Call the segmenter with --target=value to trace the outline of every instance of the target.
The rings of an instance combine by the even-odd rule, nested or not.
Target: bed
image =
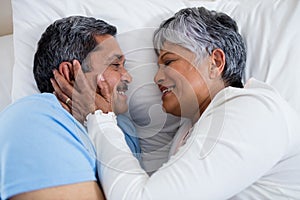
[[[152,80],[156,70],[156,57],[152,47],[152,33],[162,20],[168,17],[181,8],[195,6],[201,6],[225,12],[233,17],[239,25],[241,34],[245,37],[247,46],[248,56],[244,80],[252,77],[267,82],[277,89],[280,93],[300,115],[300,70],[298,59],[300,52],[300,28],[297,21],[300,17],[300,2],[296,0],[267,0],[263,1],[257,0],[248,1],[244,0],[168,0],[164,1],[156,0],[130,0],[126,1],[120,0],[109,1],[105,0],[75,0],[53,1],[47,0],[43,1],[37,0],[1,0],[1,24],[2,35],[0,39],[0,91],[1,95],[0,110],[4,109],[10,103],[27,95],[37,93],[38,91],[33,78],[32,69],[33,54],[38,40],[41,34],[48,25],[56,19],[71,15],[82,15],[91,16],[103,19],[118,27],[118,40],[127,60],[126,66],[133,78],[128,93],[129,110],[126,114],[133,120],[140,138],[143,152],[142,158],[146,170],[150,172],[155,170],[166,161],[171,140],[179,127],[184,121],[164,113],[161,108],[160,93]],[[11,11],[12,19],[8,16],[3,14]],[[13,18],[13,23],[6,24],[2,22],[10,22]],[[13,32],[10,31],[13,25]]]

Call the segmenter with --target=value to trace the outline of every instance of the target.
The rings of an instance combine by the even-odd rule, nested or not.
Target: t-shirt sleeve
[[[0,116],[0,137],[1,167],[1,198],[5,199],[20,193],[56,186],[96,180],[95,173],[95,159],[93,149],[89,141],[85,130],[81,125],[58,105],[54,106],[46,102],[40,102],[30,99],[31,100],[19,102],[4,111]]]

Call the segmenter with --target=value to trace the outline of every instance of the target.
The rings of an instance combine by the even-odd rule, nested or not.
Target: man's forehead
[[[94,58],[99,58],[106,61],[120,60],[124,58],[124,56],[121,51],[116,50],[112,49],[107,49],[100,47],[101,48],[94,49],[92,52],[91,56]]]
[[[99,55],[102,59],[107,60],[111,60],[120,59],[124,58],[124,56],[119,46],[114,38],[112,36],[113,40],[110,38],[104,40],[96,46],[91,53],[95,55]]]
[[[100,46],[100,48],[120,48],[117,41],[113,36],[106,34],[107,35],[103,35],[95,36],[96,42],[99,44],[96,46]]]

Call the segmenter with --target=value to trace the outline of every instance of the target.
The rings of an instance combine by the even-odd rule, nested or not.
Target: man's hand
[[[75,82],[74,86],[66,79],[56,70],[53,71],[54,77],[55,78],[50,80],[55,91],[55,94],[58,99],[63,107],[69,112],[79,121],[83,123],[89,113],[94,113],[94,111],[100,109],[104,112],[112,112],[112,107],[111,92],[105,80],[104,81],[100,74],[97,78],[97,85],[100,87],[101,95],[96,92],[89,84],[83,72],[79,61],[75,60],[74,59],[73,64]]]

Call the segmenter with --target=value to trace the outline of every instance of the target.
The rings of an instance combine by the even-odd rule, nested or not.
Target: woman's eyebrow
[[[159,59],[163,59],[166,55],[171,54],[173,55],[175,53],[171,52],[167,51],[169,52],[162,53],[164,54],[160,56]]]

